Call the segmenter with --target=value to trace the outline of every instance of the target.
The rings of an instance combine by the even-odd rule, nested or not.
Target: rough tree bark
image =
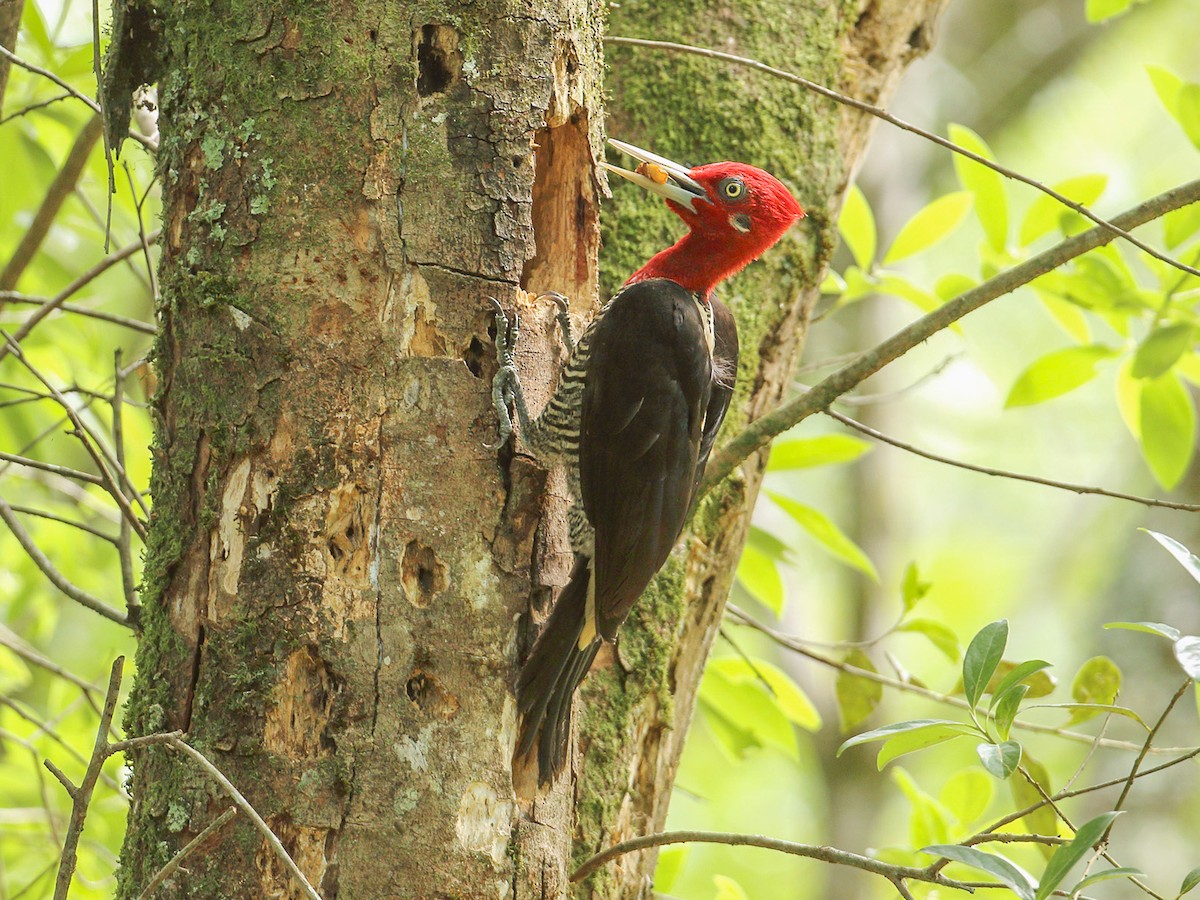
[[[522,369],[536,406],[559,360],[551,313],[524,293],[553,288],[572,295],[581,320],[594,309],[596,276],[602,5],[594,0],[377,3],[167,4],[130,0],[118,7],[108,84],[119,92],[153,76],[160,80],[164,224],[157,440],[142,635],[126,726],[134,734],[179,728],[243,790],[325,898],[559,896],[575,855],[661,825],[695,691],[761,477],[761,459],[701,509],[693,536],[649,593],[617,656],[592,678],[581,723],[582,766],[543,798],[511,772],[514,664],[531,637],[526,609],[545,608],[565,574],[561,479],[484,445],[494,439],[489,293],[524,312]],[[782,395],[832,237],[833,215],[869,127],[862,118],[714,63],[614,52],[615,134],[696,161],[735,155],[789,177],[811,214],[810,227],[732,290],[747,350],[735,427]],[[622,4],[613,30],[739,49],[877,101],[928,37],[927,21],[937,3],[741,3],[714,4]],[[223,797],[186,759],[157,748],[139,752],[118,895],[132,898],[163,862],[226,807]],[[299,892],[250,825],[237,821],[193,856],[169,890],[179,897],[297,897]],[[624,198],[610,219],[606,291],[676,231],[661,211]],[[588,886],[602,896],[638,896],[654,857],[641,853]]]

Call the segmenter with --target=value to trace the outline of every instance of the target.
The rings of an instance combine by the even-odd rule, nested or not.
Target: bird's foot
[[[492,388],[493,403],[498,419],[498,437],[495,445],[485,445],[489,450],[496,451],[503,447],[511,437],[513,426],[510,408],[517,399],[521,388],[518,374],[515,365],[515,348],[519,335],[519,324],[516,311],[510,320],[500,303],[494,297],[487,297],[495,310],[496,335],[495,340],[499,368],[493,379]]]
[[[570,316],[569,300],[563,295],[555,291],[548,291],[539,295],[537,300],[551,299],[558,308],[556,319],[561,329],[564,343],[569,354],[573,352],[574,348],[573,328]]]

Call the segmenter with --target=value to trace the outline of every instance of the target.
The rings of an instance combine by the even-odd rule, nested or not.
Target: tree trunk
[[[160,46],[124,48],[140,65],[158,59],[165,205],[153,513],[146,562],[142,640],[126,724],[133,735],[178,728],[247,795],[324,898],[559,896],[573,860],[613,840],[661,827],[700,672],[724,601],[763,468],[758,459],[700,509],[693,536],[643,600],[616,656],[589,680],[580,724],[582,765],[542,798],[511,771],[514,665],[533,635],[521,616],[531,604],[543,610],[567,574],[561,477],[485,445],[494,439],[489,294],[522,311],[521,368],[535,410],[561,358],[550,309],[524,294],[552,288],[571,295],[580,321],[595,304],[602,7],[587,0],[317,4],[273,2],[229,10],[202,3],[167,4],[159,22],[136,0],[119,9],[140,23],[113,42],[155,34]],[[769,408],[784,391],[832,238],[833,214],[868,130],[864,118],[718,63],[625,50],[612,54],[619,107],[613,134],[700,162],[734,155],[790,178],[811,215],[809,228],[727,292],[739,312],[745,357],[733,428]],[[621,6],[612,30],[743,50],[873,101],[885,95],[905,62],[924,47],[926,18],[940,0],[854,8],[740,1],[685,23],[672,4]],[[185,758],[156,747],[139,753],[118,895],[131,898],[172,854],[228,806],[227,798]],[[294,897],[300,892],[251,825],[239,817],[189,858],[172,897]],[[610,222],[606,292],[679,229],[626,191]],[[654,855],[646,852],[610,869],[590,886],[604,897],[643,893]]]

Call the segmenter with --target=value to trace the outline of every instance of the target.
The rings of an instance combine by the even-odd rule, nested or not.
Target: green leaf
[[[815,437],[783,441],[772,445],[767,471],[780,471],[843,463],[857,459],[871,449],[871,443],[849,435],[829,434]]]
[[[798,760],[798,747],[793,725],[787,721],[777,700],[756,677],[729,676],[715,660],[707,666],[701,683],[699,699],[722,746],[734,757],[740,757],[748,747],[770,747],[776,749],[792,760]]]
[[[1184,878],[1181,884],[1178,896],[1181,897],[1188,893],[1200,884],[1200,865],[1190,871]]]
[[[960,184],[974,195],[974,208],[989,243],[996,252],[1004,252],[1007,240],[1008,226],[1007,202],[1003,177],[996,171],[956,153],[952,160]],[[950,124],[948,132],[951,141],[985,159],[994,160],[994,156],[985,142],[976,134],[965,126]]]
[[[1121,686],[1122,676],[1120,668],[1110,658],[1103,656],[1096,656],[1083,663],[1078,671],[1072,684],[1072,696],[1077,703],[1085,705],[1073,711],[1069,722],[1077,723],[1093,717],[1097,711],[1089,711],[1088,706],[1093,704],[1106,706],[1114,703]]]
[[[741,886],[734,880],[724,875],[717,874],[712,877],[717,889],[713,900],[749,900],[748,896]]]
[[[829,270],[821,284],[819,289],[821,294],[834,295],[840,295],[845,291],[846,283],[844,279],[833,270]]]
[[[1194,146],[1200,149],[1200,85],[1190,83],[1183,86],[1178,95],[1175,116]]]
[[[1034,900],[1034,882],[1030,875],[1014,863],[998,854],[985,853],[974,848],[958,845],[933,845],[922,848],[922,853],[940,857],[969,866],[993,876],[1006,885],[1022,900]]]
[[[1188,205],[1167,213],[1162,218],[1164,230],[1164,241],[1169,249],[1174,249],[1200,231],[1200,202],[1194,202]],[[1179,273],[1173,269],[1173,277],[1177,277]]]
[[[930,719],[920,719],[903,721],[861,733],[843,742],[836,752],[837,757],[851,747],[874,741],[884,740],[897,734],[930,727],[936,725],[958,725],[962,724],[950,720]]]
[[[1132,0],[1086,0],[1086,18],[1089,23],[1098,23],[1125,13],[1132,4]]]
[[[1057,836],[1058,818],[1051,804],[1045,804],[1023,817],[1025,826],[1030,833]],[[1008,780],[1016,809],[1023,809],[1044,802],[1041,792],[1023,776]],[[1048,772],[1043,764],[1027,754],[1023,758],[1022,768],[1041,788],[1047,796],[1053,796]],[[1039,844],[1038,849],[1047,860],[1053,852],[1053,848]]]
[[[961,273],[950,273],[939,277],[934,286],[934,293],[943,301],[951,300],[979,285],[977,280]]]
[[[1166,373],[1193,344],[1195,339],[1195,327],[1187,323],[1175,323],[1156,328],[1142,341],[1134,355],[1131,373],[1135,379],[1156,378]]]
[[[1048,662],[1041,660],[1030,660],[1011,667],[994,688],[989,685],[992,695],[991,708],[995,708],[999,701],[1010,691],[1014,689],[1023,681],[1051,666]],[[1027,692],[1032,688],[1032,684],[1025,684]],[[1000,669],[1004,668],[1006,664],[1002,663]]]
[[[1028,708],[1047,709],[1060,709],[1072,712],[1071,723],[1085,720],[1099,714],[1118,715],[1135,721],[1144,728],[1148,728],[1140,716],[1134,710],[1124,707],[1111,704],[1066,702],[1051,704],[1037,704]]]
[[[1019,233],[1020,245],[1026,246],[1053,229],[1062,227],[1064,218],[1079,216],[1076,212],[1049,195],[1039,194],[1030,207],[1022,223]],[[1084,206],[1090,206],[1102,195],[1107,183],[1107,176],[1102,174],[1091,174],[1071,178],[1053,185],[1054,190],[1071,200]]]
[[[960,825],[967,827],[985,813],[994,793],[994,781],[984,772],[974,767],[959,770],[948,778],[939,795],[939,801],[958,817]]]
[[[748,543],[743,550],[737,569],[737,579],[754,598],[769,608],[778,616],[782,614],[784,603],[784,587],[775,560],[760,549]]]
[[[814,733],[821,728],[821,716],[806,694],[788,673],[771,663],[760,658],[744,658],[738,655],[714,659],[708,664],[709,668],[722,674],[734,683],[747,684],[752,683],[766,689],[774,699],[781,713],[792,723]]]
[[[767,491],[769,497],[778,505],[827,550],[841,561],[878,581],[878,575],[873,564],[863,551],[830,520],[821,512],[775,492]]]
[[[1075,898],[1086,888],[1097,883],[1118,878],[1145,878],[1145,873],[1138,869],[1130,867],[1118,867],[1101,871],[1082,879],[1073,886],[1069,893],[1070,898]]]
[[[1092,343],[1092,332],[1088,317],[1078,305],[1038,288],[1035,284],[1035,289],[1042,304],[1055,321],[1071,339],[1081,344]]]
[[[1180,638],[1174,645],[1174,653],[1177,660],[1187,675],[1196,681],[1200,681],[1200,637],[1190,635]]]
[[[660,848],[654,873],[653,887],[656,892],[667,893],[672,889],[685,862],[690,846],[686,844],[681,844],[672,846]]]
[[[902,598],[903,608],[906,613],[912,610],[920,600],[924,598],[932,587],[932,583],[920,580],[918,568],[916,562],[912,562],[906,567],[902,581]]]
[[[910,841],[913,846],[924,846],[930,844],[939,844],[948,841],[950,813],[935,799],[921,788],[909,773],[900,766],[894,766],[891,770],[893,780],[900,788],[911,805],[912,811],[910,818]]]
[[[1008,690],[995,705],[994,720],[997,733],[1002,740],[1008,740],[1012,725],[1021,703],[1029,691],[1028,685],[1019,684]]]
[[[911,303],[923,312],[929,312],[938,308],[942,305],[940,299],[907,279],[895,274],[888,274],[881,278],[876,288],[877,292],[883,295],[890,295],[898,297]]]
[[[1103,624],[1105,629],[1115,629],[1135,631],[1159,635],[1173,641],[1178,640],[1181,636],[1181,632],[1169,625],[1149,622],[1111,622]]]
[[[1008,635],[1008,624],[1006,620],[1000,620],[984,627],[973,639],[968,647],[963,659],[962,675],[965,695],[969,704],[974,707],[978,702],[1002,658]]]
[[[916,633],[922,635],[927,639],[952,662],[958,662],[960,653],[958,638],[951,628],[933,619],[919,617],[905,620],[897,627],[897,631]]]
[[[1164,108],[1174,117],[1178,101],[1178,97],[1184,83],[1182,79],[1164,67],[1153,65],[1147,65],[1146,70],[1155,91]]]
[[[1179,541],[1164,534],[1147,529],[1142,529],[1168,550],[1196,581],[1200,583],[1200,558]],[[1178,639],[1180,633],[1176,632],[1173,639]]]
[[[1034,900],[1046,900],[1063,880],[1072,867],[1090,853],[1093,846],[1100,840],[1119,812],[1107,812],[1093,818],[1080,827],[1071,841],[1058,847],[1052,854],[1040,881]]]
[[[1017,378],[1005,402],[1006,408],[1036,404],[1062,395],[1088,382],[1095,376],[1097,363],[1117,355],[1118,351],[1105,345],[1091,344],[1052,352],[1035,361]]]
[[[1174,374],[1168,373],[1158,378],[1143,381],[1139,399],[1139,426],[1142,452],[1155,478],[1164,489],[1174,489],[1186,472],[1192,459],[1196,434],[1195,410],[1188,390]]]
[[[839,671],[836,680],[835,690],[838,706],[841,729],[844,733],[855,727],[870,715],[882,698],[883,688],[880,683],[843,671]],[[843,662],[869,672],[877,671],[869,657],[861,650],[856,649],[851,651],[844,657]]]
[[[985,769],[996,778],[1000,780],[1008,779],[1020,764],[1022,755],[1022,747],[1019,742],[1011,740],[1005,740],[999,743],[981,743],[976,746],[977,753]]]
[[[874,260],[876,249],[876,228],[872,212],[860,188],[855,184],[848,189],[838,223],[838,230],[860,269],[865,271],[870,268]]]
[[[937,745],[960,737],[978,735],[974,729],[965,725],[956,723],[948,725],[935,725],[898,734],[887,739],[881,748],[877,757],[877,766],[880,771],[891,761],[901,756]]]
[[[929,248],[946,238],[960,223],[972,205],[972,195],[964,190],[937,198],[915,214],[900,230],[883,259],[883,264],[887,265]]]

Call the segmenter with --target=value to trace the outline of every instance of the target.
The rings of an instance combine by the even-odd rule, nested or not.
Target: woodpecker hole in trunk
[[[459,46],[460,34],[454,27],[438,24],[429,24],[422,26],[417,43],[417,55],[418,67],[417,90],[421,98],[447,92],[460,79],[464,58]]]
[[[445,590],[448,585],[445,565],[438,560],[433,550],[413,539],[406,547],[401,566],[401,578],[407,599],[417,608],[426,608],[433,596]]]
[[[553,290],[566,295],[577,309],[589,309],[596,282],[595,262],[599,236],[594,165],[586,118],[579,112],[564,124],[540,129],[535,136],[534,177],[531,214],[537,252],[523,265],[521,287],[533,294]]]

